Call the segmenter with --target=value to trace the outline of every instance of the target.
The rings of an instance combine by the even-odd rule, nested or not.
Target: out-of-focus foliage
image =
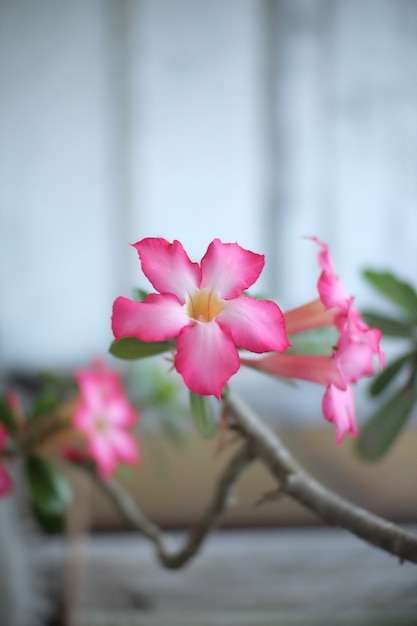
[[[369,390],[370,395],[381,398],[379,406],[362,426],[356,444],[356,449],[359,455],[365,459],[375,461],[381,458],[387,453],[410,418],[417,401],[417,293],[412,286],[388,272],[381,272],[366,270],[363,277],[392,305],[393,314],[386,315],[373,311],[361,312],[367,324],[379,328],[387,339],[394,341],[402,348],[390,362],[386,363],[384,370],[372,380]]]

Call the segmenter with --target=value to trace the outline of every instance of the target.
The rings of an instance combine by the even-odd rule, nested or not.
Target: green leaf
[[[338,335],[335,328],[331,327],[324,327],[301,332],[290,336],[289,338],[293,345],[286,349],[286,354],[319,355],[331,353],[333,346],[337,343]]]
[[[414,319],[417,319],[417,294],[411,285],[399,279],[390,272],[380,272],[369,270],[365,270],[363,274],[366,280],[371,284],[379,291],[393,302],[404,309],[413,316]]]
[[[67,480],[48,462],[44,459],[39,457],[31,456],[26,460],[26,472],[28,483],[34,506],[45,515],[59,515],[64,513],[71,500],[71,491]]]
[[[145,300],[149,294],[150,293],[140,288],[136,288],[133,292],[133,299],[136,301],[141,302]]]
[[[413,338],[414,336],[415,326],[412,324],[370,312],[366,311],[361,313],[364,320],[369,326],[378,328],[384,335],[394,337]]]
[[[41,509],[32,501],[32,511],[36,520],[41,528],[44,532],[49,534],[53,534],[64,533],[66,526],[66,516],[62,513],[47,513]]]
[[[404,355],[387,365],[381,373],[374,378],[369,388],[369,391],[372,396],[377,396],[391,383],[399,373],[405,364],[412,359],[416,359],[416,353],[415,352]]]
[[[362,427],[359,435],[356,441],[356,451],[361,457],[370,461],[377,461],[387,452],[394,442],[409,418],[415,401],[415,390],[411,387],[407,386],[402,388],[393,395],[388,401],[378,408]]]
[[[245,289],[242,293],[242,294],[250,297],[256,300],[263,300],[274,301],[274,299],[270,296],[264,293],[251,293]]]
[[[9,403],[5,397],[0,397],[0,421],[4,426],[6,430],[10,435],[15,435],[17,428],[13,414]]]
[[[72,377],[59,375],[48,371],[39,371],[39,380],[42,388],[58,395],[62,398],[77,393],[77,385],[75,381]]]
[[[134,338],[126,337],[112,343],[109,350],[112,355],[118,358],[130,360],[143,358],[166,352],[171,348],[173,344],[171,341],[153,342],[147,342]]]
[[[49,414],[56,410],[61,404],[61,398],[52,391],[48,390],[45,390],[36,397],[33,408],[31,416],[33,418],[47,414]]]
[[[217,418],[210,402],[210,398],[206,396],[202,396],[191,391],[190,392],[190,407],[192,418],[197,429],[203,437],[211,439],[216,435],[217,429]]]

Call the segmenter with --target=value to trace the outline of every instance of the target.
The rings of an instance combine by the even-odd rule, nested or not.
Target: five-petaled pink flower
[[[189,389],[198,394],[220,396],[225,385],[241,366],[237,348],[241,348],[257,353],[273,351],[283,352],[290,344],[286,332],[283,314],[276,304],[267,300],[256,300],[242,293],[258,279],[264,265],[264,256],[244,249],[235,243],[224,244],[218,238],[211,242],[200,264],[191,261],[179,241],[169,242],[161,238],[146,238],[132,245],[138,253],[144,273],[158,293],[151,294],[141,303],[122,297],[117,298],[113,306],[112,327],[116,340],[126,337],[133,337],[149,342],[176,339],[175,367]]]
[[[139,458],[137,442],[127,430],[138,421],[138,414],[127,398],[123,387],[120,374],[116,371],[106,368],[102,362],[98,360],[92,370],[79,370],[75,372],[75,378],[79,386],[80,396],[74,416],[74,426],[83,432],[87,440],[87,452],[96,462],[99,474],[104,479],[110,478],[119,463],[136,464]]]
[[[322,404],[323,414],[326,419],[336,425],[336,439],[339,444],[346,431],[356,436],[357,428],[355,420],[354,397],[350,385],[357,382],[362,376],[371,376],[374,372],[373,356],[378,355],[381,367],[384,363],[384,356],[380,347],[381,333],[378,329],[372,329],[367,326],[353,306],[353,298],[347,295],[339,277],[335,272],[328,246],[315,238],[310,238],[320,246],[319,263],[322,270],[317,284],[319,299],[285,313],[287,331],[290,335],[316,328],[334,325],[340,334],[332,355],[271,355],[258,360],[242,359],[242,363],[278,376],[288,376],[323,384],[326,388]]]

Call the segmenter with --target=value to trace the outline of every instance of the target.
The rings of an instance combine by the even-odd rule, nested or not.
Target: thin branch
[[[254,444],[256,453],[262,459],[279,481],[283,491],[313,511],[325,521],[345,529],[371,544],[384,550],[404,560],[417,564],[417,536],[404,530],[399,526],[371,513],[330,491],[306,473],[282,443],[274,431],[261,421],[258,417],[242,400],[229,391],[223,400],[228,412],[234,418],[242,433]]]
[[[255,457],[250,443],[242,446],[229,462],[218,480],[215,492],[211,502],[205,514],[197,525],[189,531],[188,535],[182,547],[176,551],[168,550],[165,543],[164,534],[161,529],[147,518],[133,499],[118,482],[113,480],[105,481],[100,480],[95,473],[93,475],[101,489],[108,495],[128,522],[136,529],[152,541],[155,546],[159,560],[166,567],[170,569],[178,569],[187,563],[192,557],[196,555],[207,536],[217,526],[227,509],[231,505],[233,489],[246,467],[250,464]],[[83,469],[87,470],[88,466],[81,465]]]

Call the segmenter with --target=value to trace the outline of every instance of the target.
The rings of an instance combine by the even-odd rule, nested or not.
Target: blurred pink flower
[[[238,347],[257,353],[272,351],[282,352],[290,345],[286,332],[283,314],[276,304],[267,300],[257,300],[243,294],[258,278],[264,266],[264,257],[242,248],[237,243],[225,244],[218,239],[212,240],[200,264],[191,262],[180,241],[169,242],[161,238],[145,238],[134,245],[140,258],[143,272],[158,292],[151,294],[142,302],[136,302],[123,297],[117,298],[113,306],[112,327],[115,338],[135,337],[148,342],[176,339],[175,367],[189,389],[198,394],[220,396],[225,385],[240,366]]]
[[[138,446],[136,440],[127,430],[138,421],[138,414],[127,398],[123,387],[120,374],[116,371],[106,368],[102,362],[96,362],[94,368],[90,370],[79,370],[75,372],[75,378],[79,386],[80,396],[74,416],[74,426],[83,432],[87,440],[87,453],[96,461],[99,474],[103,479],[110,477],[119,463],[136,464],[139,460]]]
[[[0,462],[0,498],[6,495],[12,490],[12,482],[8,472],[4,464]],[[6,442],[7,437],[7,433],[4,425],[0,422],[0,454],[4,450]]]

